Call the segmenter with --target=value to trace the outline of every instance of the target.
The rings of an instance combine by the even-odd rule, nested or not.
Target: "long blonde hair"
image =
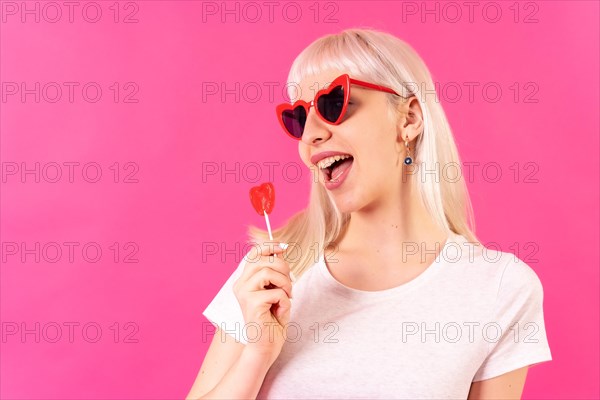
[[[289,83],[297,83],[323,70],[332,69],[346,71],[351,77],[390,87],[402,95],[414,95],[420,104],[423,115],[424,130],[417,138],[413,155],[416,162],[437,166],[453,165],[462,169],[456,145],[447,119],[437,97],[430,72],[423,61],[412,47],[393,35],[369,28],[354,28],[319,38],[302,51],[292,64],[288,77],[288,94],[291,99],[295,88]],[[286,258],[294,274],[298,277],[316,262],[328,245],[336,240],[346,226],[351,215],[339,211],[326,190],[316,179],[311,179],[311,191],[308,207],[292,216],[281,228],[273,230],[274,240],[287,243],[294,247]],[[480,243],[474,233],[475,222],[471,203],[464,179],[461,172],[456,179],[414,179],[424,205],[436,223],[447,233],[453,232],[463,236],[470,242]],[[267,231],[249,225],[248,234],[253,242],[260,243],[268,239]],[[389,94],[388,99],[391,112],[399,97]],[[414,91],[415,87],[428,89]]]

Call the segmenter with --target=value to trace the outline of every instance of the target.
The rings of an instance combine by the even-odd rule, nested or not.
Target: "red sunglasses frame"
[[[339,125],[341,122],[346,112],[350,96],[350,85],[354,84],[368,88],[393,94],[402,97],[402,96],[392,89],[388,87],[350,78],[348,74],[343,74],[333,80],[329,86],[317,92],[314,98],[310,103],[302,100],[298,100],[292,104],[288,103],[284,103],[280,104],[276,107],[276,111],[279,122],[286,134],[295,140],[301,140],[302,137],[296,137],[289,132],[283,120],[283,113],[286,111],[292,111],[300,106],[305,109],[307,118],[310,110],[321,96],[329,94],[335,88],[342,86],[344,94],[344,100],[342,110],[337,120],[332,122],[324,118],[315,106],[317,116],[326,123],[332,125]]]

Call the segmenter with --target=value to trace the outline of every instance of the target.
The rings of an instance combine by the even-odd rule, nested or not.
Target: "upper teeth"
[[[317,165],[320,169],[328,168],[330,166],[335,162],[339,160],[340,160],[352,157],[349,155],[334,155],[336,156],[331,156],[323,159],[318,162]]]

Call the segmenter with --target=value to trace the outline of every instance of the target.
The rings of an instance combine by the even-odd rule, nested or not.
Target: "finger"
[[[290,277],[268,267],[265,267],[252,276],[247,282],[245,286],[247,291],[273,290],[268,286],[273,285],[276,287],[283,289],[289,297],[292,297],[292,285]]]
[[[268,256],[261,256],[257,259],[247,259],[244,269],[239,279],[242,283],[247,281],[262,268],[269,267],[282,273],[289,276],[290,268],[287,262],[282,258],[275,258]]]
[[[281,296],[280,300],[277,304],[272,306],[273,311],[272,312],[273,315],[282,326],[287,325],[290,319],[291,303],[290,299],[286,298],[285,296]]]
[[[279,242],[273,241],[265,241],[260,245],[259,249],[258,249],[261,256],[268,256],[274,254],[282,253],[284,249],[280,247]]]
[[[259,304],[257,304],[257,309],[261,309],[260,305],[268,305],[267,311],[273,305],[277,305],[274,316],[282,326],[288,322],[283,317],[291,308],[291,302],[284,291],[281,289],[273,289],[271,290],[266,290],[254,292],[255,298],[252,300]]]

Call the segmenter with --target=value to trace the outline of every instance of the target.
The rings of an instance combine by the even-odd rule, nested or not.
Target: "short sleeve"
[[[221,329],[226,333],[231,335],[238,341],[244,344],[248,343],[243,331],[244,327],[244,321],[242,311],[238,301],[233,291],[233,286],[235,282],[242,274],[246,261],[246,255],[215,296],[202,313],[209,321]]]
[[[487,332],[484,336],[489,344],[489,353],[474,376],[473,381],[489,379],[520,368],[552,360],[551,353],[546,334],[543,310],[543,287],[539,278],[533,269],[513,254],[508,253],[511,257],[504,269],[497,295],[493,318],[489,325],[493,325],[498,333],[494,334],[494,329],[490,327],[483,332]]]

